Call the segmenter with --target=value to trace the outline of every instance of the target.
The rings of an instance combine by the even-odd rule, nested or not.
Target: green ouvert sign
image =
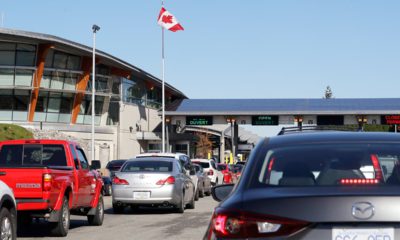
[[[186,125],[195,125],[200,126],[209,125],[213,125],[213,117],[211,116],[187,116],[186,119]]]
[[[252,116],[252,125],[279,125],[279,116],[260,115],[259,115],[255,116]]]

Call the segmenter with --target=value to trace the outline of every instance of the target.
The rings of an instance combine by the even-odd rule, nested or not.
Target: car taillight
[[[208,173],[208,175],[213,175],[214,174],[213,170],[210,169]]]
[[[167,177],[169,178],[158,180],[160,181],[157,181],[156,185],[161,185],[170,184],[174,184],[175,182],[175,178],[172,176]]]
[[[52,178],[51,174],[43,174],[43,191],[50,191],[51,189]]]
[[[256,214],[239,211],[233,211],[217,208],[214,213],[211,221],[211,225],[208,234],[208,239],[212,239],[213,234],[217,238],[247,238],[268,237],[287,236],[299,231],[311,223],[303,221],[289,219],[273,216]]]
[[[378,157],[374,154],[371,154],[371,159],[375,173],[375,178],[382,182],[383,180],[383,175],[382,170],[380,166]]]
[[[377,179],[340,179],[340,184],[345,185],[374,185],[379,183],[380,181]]]
[[[114,183],[112,184],[119,185],[129,185],[128,181],[124,179],[119,178],[115,176],[112,181]]]

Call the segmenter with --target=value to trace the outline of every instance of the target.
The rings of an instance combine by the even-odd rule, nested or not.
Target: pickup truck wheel
[[[7,208],[5,208],[5,207],[1,209],[0,214],[0,239],[13,240],[17,239],[16,238],[16,231],[15,218],[13,219],[12,215]]]
[[[99,198],[96,209],[96,211],[95,215],[89,215],[87,216],[89,224],[89,225],[96,226],[101,226],[103,222],[104,216],[104,203],[102,195],[100,195]]]
[[[53,224],[53,226],[52,233],[57,236],[61,236],[63,237],[67,235],[68,233],[69,228],[70,224],[70,213],[68,201],[68,198],[64,197],[62,206],[60,210],[59,218],[57,222]]]

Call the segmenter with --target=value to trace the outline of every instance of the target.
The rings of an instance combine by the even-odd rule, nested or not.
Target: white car
[[[17,226],[17,218],[16,203],[13,192],[3,181],[0,181],[0,225],[1,239],[6,239],[15,240],[17,236],[16,232]]]
[[[217,169],[217,165],[215,161],[212,159],[192,159],[192,163],[200,164],[199,165],[203,167],[204,172],[208,174],[208,175],[211,180],[211,184],[214,185],[222,184],[223,182],[223,173]]]

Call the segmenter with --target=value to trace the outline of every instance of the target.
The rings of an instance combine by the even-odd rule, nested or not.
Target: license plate
[[[136,200],[145,200],[150,198],[150,192],[133,192],[133,199]]]
[[[333,228],[332,231],[332,240],[394,240],[394,228],[364,228],[360,229],[354,228]]]

